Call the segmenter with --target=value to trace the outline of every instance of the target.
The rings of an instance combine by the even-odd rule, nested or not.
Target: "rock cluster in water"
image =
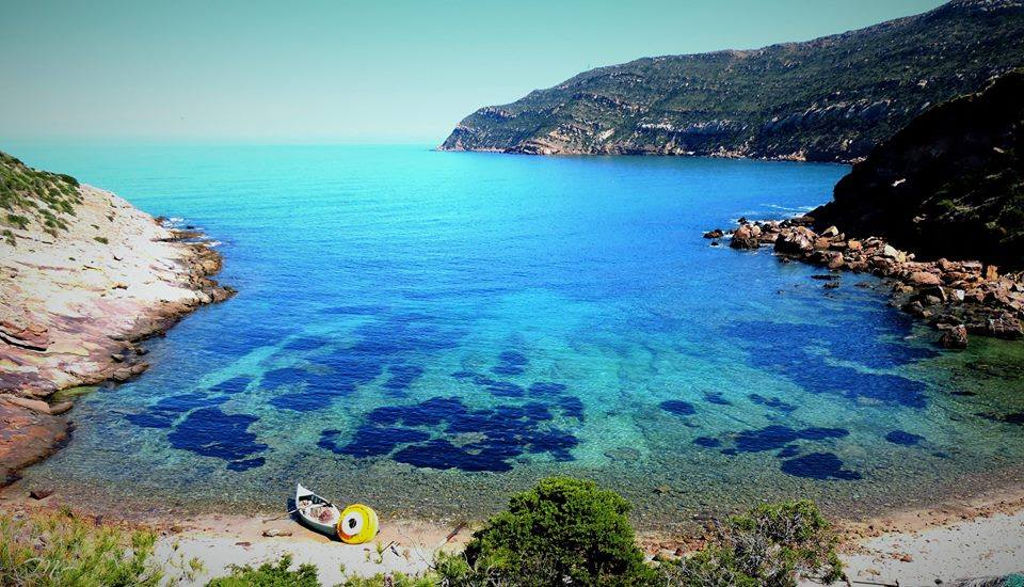
[[[812,230],[813,219],[805,216],[779,221],[751,221],[740,219],[738,227],[730,233],[718,229],[705,233],[705,238],[716,239],[730,235],[730,247],[748,251],[769,245],[784,259],[793,259],[825,267],[830,270],[872,274],[893,281],[894,304],[943,332],[939,343],[948,348],[966,348],[969,333],[1014,340],[1024,336],[1024,272],[1001,275],[998,267],[976,261],[953,261],[943,258],[933,261],[916,261],[914,254],[899,250],[877,237],[862,239],[849,238],[833,225],[818,233]],[[839,280],[827,279],[825,288],[839,287]]]

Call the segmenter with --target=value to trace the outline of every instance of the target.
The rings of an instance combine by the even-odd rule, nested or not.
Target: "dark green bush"
[[[632,506],[615,492],[601,489],[591,481],[566,478],[554,478],[541,481],[535,488],[511,497],[508,511],[492,517],[467,545],[463,565],[456,559],[449,559],[438,567],[451,584],[556,585],[568,582],[578,585],[633,585],[647,583],[653,576],[653,570],[644,563],[644,557],[636,542],[634,532],[626,516]]]

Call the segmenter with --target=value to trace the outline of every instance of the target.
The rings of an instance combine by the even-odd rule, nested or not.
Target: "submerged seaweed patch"
[[[813,427],[801,429],[795,429],[785,426],[773,425],[764,428],[740,432],[735,439],[735,451],[739,453],[746,453],[770,451],[780,449],[793,442],[799,440],[819,441],[831,438],[839,438],[847,436],[849,433],[846,429]]]
[[[662,409],[673,414],[683,416],[694,415],[696,410],[692,403],[680,400],[668,400],[662,402],[659,404]]]
[[[844,464],[834,453],[813,453],[801,457],[784,460],[781,466],[781,470],[788,475],[819,480],[844,480],[849,481],[862,479],[862,475],[854,471],[843,469]]]
[[[186,412],[202,407],[216,406],[225,403],[229,398],[223,395],[209,396],[200,392],[190,392],[182,394],[169,396],[160,400],[146,412],[137,414],[129,414],[124,417],[135,426],[153,428],[169,428]]]
[[[401,406],[385,406],[371,411],[366,417],[368,423],[358,429],[348,444],[342,446],[336,442],[341,432],[333,429],[322,431],[319,446],[337,453],[363,458],[390,455],[393,460],[424,468],[447,469],[455,468],[466,471],[506,471],[512,468],[511,460],[524,454],[547,454],[556,460],[565,461],[572,460],[570,450],[578,445],[577,437],[548,424],[553,418],[551,408],[544,403],[503,404],[490,409],[470,409],[458,398],[435,397],[417,404]],[[421,428],[441,428],[446,438],[432,438],[433,434]],[[461,443],[453,442],[458,438],[466,440]]]
[[[911,433],[901,430],[893,430],[886,435],[885,438],[888,442],[895,444],[906,446],[914,446],[925,440],[923,436]]]
[[[783,324],[762,321],[745,323],[746,327],[732,330],[742,332],[744,341],[757,350],[749,358],[752,365],[784,376],[811,393],[840,395],[849,399],[868,398],[882,402],[916,408],[926,407],[925,383],[894,375],[868,373],[849,367],[830,363],[826,356],[814,351],[814,345],[826,346],[832,356],[858,362],[871,368],[891,368],[934,355],[935,351],[898,344],[881,342],[881,338],[909,333],[909,323],[897,315],[879,327],[873,321],[853,319],[842,321],[843,337],[830,336],[836,327],[831,325]],[[861,344],[863,340],[876,341],[871,345]]]
[[[768,398],[756,393],[748,394],[748,397],[753,403],[784,412],[792,412],[796,410],[797,406],[783,401],[777,397],[772,397]]]
[[[416,365],[411,365],[399,364],[388,367],[389,378],[383,385],[384,388],[394,391],[402,391],[411,387],[413,383],[423,375],[424,371],[423,367]]]
[[[168,435],[168,439],[173,447],[201,455],[229,461],[244,461],[253,454],[265,451],[268,445],[256,442],[256,435],[248,430],[250,425],[259,419],[254,416],[243,414],[228,414],[215,407],[207,407],[192,412]],[[248,468],[262,464],[251,461],[241,466]]]
[[[722,392],[705,392],[704,397],[705,401],[711,404],[728,406],[733,404],[729,400],[725,398]]]
[[[504,351],[498,355],[498,364],[492,368],[492,372],[502,375],[515,375],[523,373],[528,362],[528,358],[522,353],[515,351]]]
[[[246,376],[237,376],[216,384],[209,389],[210,392],[227,394],[232,395],[245,391],[253,379],[252,377]]]

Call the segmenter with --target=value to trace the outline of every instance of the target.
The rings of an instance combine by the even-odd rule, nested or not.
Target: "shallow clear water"
[[[68,499],[117,503],[127,492],[131,508],[212,507],[228,502],[277,508],[298,479],[342,501],[360,499],[396,516],[479,517],[501,506],[510,492],[554,472],[595,478],[632,498],[642,524],[673,525],[698,512],[723,510],[770,498],[811,495],[844,512],[869,512],[950,491],[974,491],[988,484],[1017,481],[1024,450],[1022,428],[990,418],[1024,410],[1020,346],[978,341],[966,354],[939,354],[930,343],[935,335],[888,306],[884,289],[873,277],[845,275],[837,290],[824,290],[814,267],[777,262],[768,251],[745,253],[710,246],[700,233],[743,215],[761,218],[787,216],[826,200],[845,166],[674,158],[542,158],[432,152],[424,147],[204,147],[7,145],[30,164],[71,173],[84,181],[113,190],[154,215],[181,216],[219,240],[227,262],[220,281],[239,288],[234,300],[200,310],[150,346],[152,369],[135,382],[87,395],[76,405],[74,440],[56,456],[26,472],[28,482],[57,482]]]

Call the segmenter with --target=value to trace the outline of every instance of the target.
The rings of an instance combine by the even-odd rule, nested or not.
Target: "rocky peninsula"
[[[124,382],[147,369],[141,340],[161,333],[197,307],[229,298],[233,291],[208,277],[221,270],[221,256],[195,231],[173,229],[111,193],[79,183],[72,177],[33,170],[9,155],[0,153],[0,304],[0,486],[14,480],[18,470],[48,455],[67,439],[73,425],[66,414],[72,407],[71,401],[54,401],[57,391],[109,381]]]
[[[1024,334],[1024,272],[1001,274],[998,266],[971,260],[953,261],[943,258],[933,261],[917,261],[914,254],[894,247],[881,237],[850,238],[833,225],[817,233],[811,227],[814,218],[803,216],[781,221],[749,221],[742,219],[734,231],[713,230],[705,234],[706,238],[715,239],[730,235],[730,247],[747,251],[770,245],[783,261],[798,260],[826,268],[830,273],[818,276],[829,290],[841,286],[839,271],[872,274],[887,279],[893,290],[893,304],[922,319],[942,332],[939,342],[947,348],[965,348],[970,334],[1020,340]]]

